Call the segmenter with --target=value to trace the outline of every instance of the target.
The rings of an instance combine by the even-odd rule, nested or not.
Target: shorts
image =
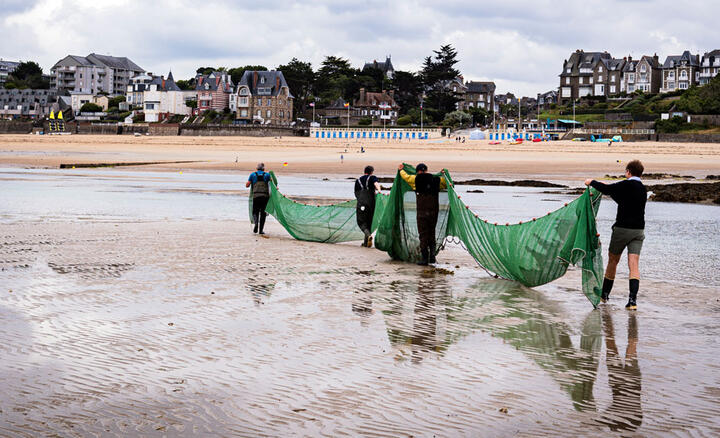
[[[617,255],[622,254],[623,251],[627,246],[628,254],[640,254],[644,238],[644,229],[631,229],[614,226],[609,246],[609,252]]]

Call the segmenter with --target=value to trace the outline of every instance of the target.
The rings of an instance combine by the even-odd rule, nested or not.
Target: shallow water
[[[245,173],[196,173],[131,171],[112,169],[20,169],[0,168],[0,222],[33,221],[128,221],[221,220],[245,219],[247,215]],[[720,230],[720,206],[648,202],[646,212],[646,234],[641,261],[641,272],[645,278],[695,285],[720,286],[720,277],[716,273],[720,266],[717,235]],[[556,209],[575,198],[550,189],[537,188],[483,186],[457,186],[457,190],[467,204],[484,219],[500,223],[524,221]],[[321,177],[280,176],[279,187],[286,196],[348,198],[352,196],[353,180],[334,176],[325,181]],[[597,220],[602,242],[608,243],[616,209],[614,202],[606,196],[601,204]],[[619,268],[619,275],[627,275],[624,258]],[[480,188],[485,193],[467,193]]]

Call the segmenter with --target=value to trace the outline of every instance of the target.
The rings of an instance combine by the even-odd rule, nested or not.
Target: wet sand
[[[144,169],[253,170],[256,163],[261,161],[279,174],[307,173],[314,174],[355,174],[369,163],[375,165],[377,175],[394,175],[398,162],[428,162],[432,169],[448,168],[458,175],[468,174],[517,178],[524,177],[559,180],[583,180],[585,176],[599,176],[622,173],[626,162],[635,158],[642,160],[649,172],[683,173],[699,177],[720,173],[720,144],[639,142],[615,143],[611,146],[587,142],[562,141],[516,145],[490,145],[484,140],[461,143],[439,139],[420,142],[334,141],[295,137],[270,138],[236,137],[66,136],[0,135],[0,166],[58,167],[64,163],[97,163],[177,161],[200,161],[196,163],[143,166]],[[359,153],[362,145],[367,153]]]
[[[350,244],[331,245],[294,241],[275,222],[269,223],[267,239],[251,234],[245,221],[196,221],[125,223],[87,222],[29,222],[2,225],[0,252],[0,345],[2,350],[0,436],[85,435],[390,436],[511,436],[596,436],[615,430],[623,434],[716,436],[720,431],[720,376],[717,365],[720,305],[716,288],[699,288],[655,281],[643,281],[640,312],[630,314],[623,310],[625,290],[620,284],[609,305],[594,311],[579,291],[580,273],[574,269],[558,281],[534,290],[486,276],[460,247],[450,247],[439,255],[441,270],[390,261],[384,253]]]

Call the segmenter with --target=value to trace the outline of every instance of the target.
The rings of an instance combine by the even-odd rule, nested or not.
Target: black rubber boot
[[[423,248],[422,250],[421,248],[421,260],[416,264],[423,266],[427,266],[428,264],[429,252],[427,248]]]
[[[609,295],[613,286],[614,280],[606,278],[604,278],[602,288],[602,292],[601,299],[603,303],[607,302],[609,298]]]
[[[255,213],[253,215],[253,220],[254,224],[253,233],[257,233],[258,231],[259,222],[258,215],[259,214]]]
[[[260,213],[259,226],[259,234],[265,234],[263,230],[264,228],[266,217],[266,213],[262,212],[264,213]]]
[[[639,279],[629,279],[629,299],[627,305],[625,306],[627,310],[637,310],[637,302],[636,304],[638,289],[639,291]]]
[[[432,251],[431,253],[430,251],[428,260],[430,264],[433,264],[437,262],[435,254]]]
[[[364,247],[368,247],[368,241],[369,235],[366,234],[364,237],[364,238],[363,242],[361,246]]]

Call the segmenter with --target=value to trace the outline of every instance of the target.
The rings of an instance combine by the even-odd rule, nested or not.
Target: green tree
[[[418,121],[413,117],[413,123],[419,123],[419,109],[422,92],[422,85],[421,78],[417,75],[411,72],[401,71],[395,71],[392,83],[395,94],[395,101],[400,107],[400,114],[408,114],[414,108],[418,108]]]
[[[42,78],[42,70],[38,63],[31,61],[27,61],[25,62],[21,62],[12,73],[8,76],[5,87],[9,89],[13,88],[26,89],[24,88],[39,89],[49,89],[49,81]]]
[[[320,68],[315,76],[315,82],[314,86],[316,93],[321,99],[323,104],[327,105],[337,98],[342,97],[347,101],[351,101],[358,91],[360,87],[356,79],[358,75],[357,69],[352,68],[349,61],[339,57],[331,56],[327,56],[322,63]]]
[[[195,88],[194,83],[194,79],[192,80],[181,80],[175,81],[177,86],[182,90],[192,90]]]
[[[428,107],[437,109],[440,115],[443,116],[447,113],[454,111],[456,104],[459,100],[457,93],[450,88],[449,82],[455,80],[459,75],[459,71],[454,67],[459,61],[457,58],[457,52],[450,44],[441,46],[439,50],[434,51],[435,57],[430,56],[426,57],[420,76],[427,95],[426,103]]]
[[[453,127],[465,125],[470,123],[473,117],[468,113],[463,111],[459,111],[455,111],[447,113],[443,123],[445,125],[453,126]]]
[[[102,107],[96,104],[91,102],[86,102],[88,103],[83,104],[80,109],[80,112],[101,112],[103,111]]]
[[[190,108],[193,109],[197,108],[197,101],[195,100],[187,100],[186,102],[185,100],[185,105]]]
[[[108,110],[115,108],[115,109],[119,108],[119,104],[126,101],[126,97],[121,95],[120,96],[116,96],[109,99],[108,100]]]
[[[196,70],[197,75],[198,74],[204,75],[208,75],[214,71],[216,71],[216,68],[214,67],[201,67]]]
[[[247,65],[243,67],[238,67],[229,69],[228,71],[234,84],[238,84],[240,81],[245,71],[268,71],[267,67],[260,65]]]
[[[692,114],[720,114],[720,75],[717,75],[707,84],[701,87],[693,87],[688,90],[678,99],[676,107],[678,110],[685,111]]]
[[[311,63],[299,61],[297,58],[293,58],[288,64],[278,66],[276,69],[282,73],[287,83],[291,93],[295,98],[293,104],[295,116],[302,116],[311,98],[314,75]]]

